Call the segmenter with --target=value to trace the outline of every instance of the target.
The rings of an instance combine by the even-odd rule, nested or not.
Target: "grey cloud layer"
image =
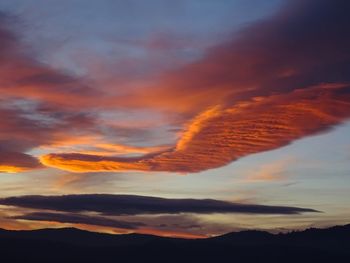
[[[255,204],[249,204],[235,203],[211,199],[171,199],[156,197],[129,195],[88,194],[84,195],[43,196],[38,195],[28,196],[9,197],[0,199],[0,205],[14,206],[44,210],[50,210],[68,212],[97,212],[106,215],[128,215],[151,214],[168,214],[191,213],[203,214],[220,213],[236,213],[259,214],[298,214],[306,212],[319,212],[313,209],[285,206],[271,206]]]
[[[127,229],[136,229],[141,226],[144,226],[144,224],[139,222],[130,222],[103,217],[97,216],[91,216],[87,215],[70,213],[66,214],[62,213],[40,212],[33,212],[35,213],[30,213],[18,216],[10,217],[13,219],[17,219],[35,221],[51,221],[63,223],[81,224],[85,224],[99,226],[116,228]]]

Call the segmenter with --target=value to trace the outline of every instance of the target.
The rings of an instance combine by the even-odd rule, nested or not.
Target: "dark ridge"
[[[79,229],[75,228],[47,228],[49,229],[27,230],[17,230],[15,231],[0,229],[0,238],[11,238],[27,240],[44,240],[56,242],[59,242],[76,245],[92,246],[96,247],[97,246],[114,246],[137,245],[145,243],[151,241],[155,240],[168,239],[159,236],[142,234],[135,233],[127,234],[110,234],[94,232]]]
[[[131,234],[117,235],[98,233],[80,230],[75,228],[45,229],[26,231],[13,231],[0,229],[0,242],[2,262],[143,262],[249,262],[349,262],[350,254],[350,225],[345,225],[322,229],[311,228],[306,230],[281,234],[273,234],[262,231],[245,231],[230,233],[220,236],[204,239],[188,239],[170,238],[140,234]]]

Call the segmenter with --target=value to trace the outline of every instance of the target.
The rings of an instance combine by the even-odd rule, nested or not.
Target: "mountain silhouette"
[[[2,262],[350,262],[350,225],[320,229],[313,228],[305,230],[281,234],[273,234],[262,231],[244,231],[230,233],[215,237],[204,239],[187,239],[160,237],[151,235],[135,234],[114,235],[85,231],[73,228],[45,229],[26,231],[13,231],[0,229],[0,242]]]

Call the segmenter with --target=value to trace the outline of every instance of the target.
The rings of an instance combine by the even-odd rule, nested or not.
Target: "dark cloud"
[[[16,172],[24,170],[37,168],[42,167],[42,166],[37,159],[27,154],[22,153],[18,152],[1,152],[0,150],[0,172]]]
[[[254,204],[247,204],[235,203],[211,199],[168,199],[164,198],[130,195],[87,194],[85,195],[42,196],[29,196],[9,197],[0,199],[0,205],[15,206],[36,209],[40,209],[70,212],[87,212],[85,211],[97,212],[106,215],[128,215],[151,214],[167,214],[190,213],[206,214],[215,213],[237,213],[260,214],[298,214],[306,212],[319,212],[312,209],[306,208],[282,206],[269,206]]]
[[[24,111],[17,108],[13,108],[5,107],[3,101],[0,101],[1,104],[0,109],[0,114],[2,118],[0,124],[0,172],[15,172],[33,169],[42,166],[38,160],[25,152],[36,146],[49,141],[49,134],[47,133],[50,129],[49,127],[45,127],[38,122],[32,121],[28,119],[24,116]]]
[[[127,229],[136,229],[139,227],[144,226],[144,224],[139,222],[129,222],[118,220],[97,216],[92,216],[80,214],[66,213],[37,212],[25,214],[19,216],[11,217],[12,219],[16,219],[36,221],[44,221],[65,223],[80,224],[85,224],[99,226],[116,228]]]
[[[208,222],[203,222],[199,215],[187,214],[181,213],[183,214],[173,214],[151,215],[126,216],[122,218],[128,219],[132,218],[136,220],[141,221],[146,225],[153,228],[157,228],[170,231],[176,229],[188,230],[195,229],[203,229],[206,227],[214,227],[221,224],[217,224]]]

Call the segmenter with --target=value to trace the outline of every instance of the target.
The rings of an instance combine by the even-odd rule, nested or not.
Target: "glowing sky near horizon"
[[[320,212],[300,211],[275,213],[250,211],[221,213],[220,209],[201,214],[194,208],[189,212],[159,212],[149,214],[146,210],[136,214],[110,215],[94,210],[70,211],[38,206],[7,205],[0,200],[0,228],[20,229],[71,226],[92,230],[118,233],[135,232],[188,237],[215,235],[238,229],[258,228],[276,230],[349,223],[350,216],[350,121],[350,51],[350,20],[347,15],[350,5],[345,1],[310,0],[228,1],[190,0],[112,1],[0,0],[0,117],[0,198],[31,195],[47,196],[97,194],[125,195],[174,199],[214,199],[243,204],[312,209]]]

